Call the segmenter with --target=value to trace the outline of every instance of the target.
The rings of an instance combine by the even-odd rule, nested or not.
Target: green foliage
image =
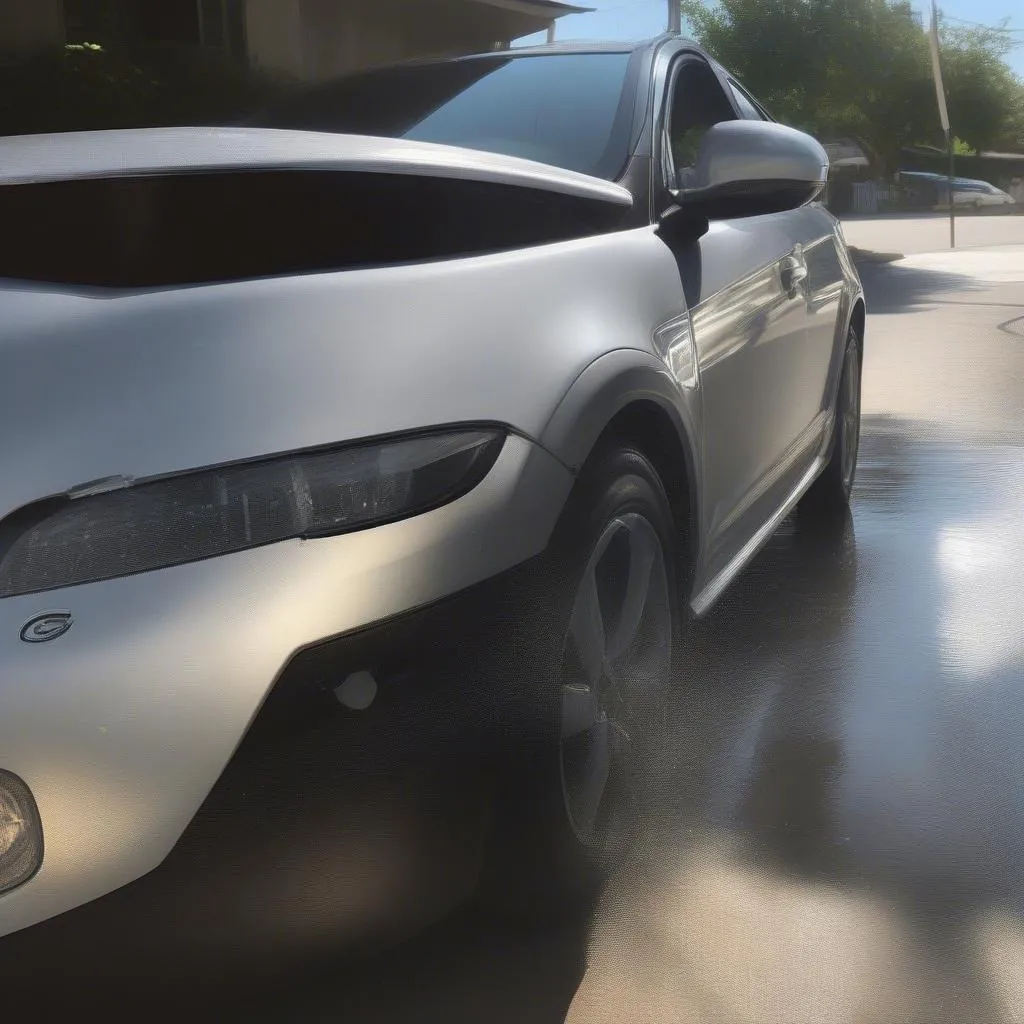
[[[943,76],[945,81],[951,125],[956,133],[977,150],[996,148],[1010,148],[1024,139],[1013,137],[1020,132],[1020,117],[1024,102],[1024,86],[1004,61],[1014,47],[1012,37],[997,29],[944,27],[942,33]]]
[[[256,73],[219,55],[196,48],[114,43],[106,46],[88,40],[40,54],[27,63],[0,68],[0,135],[191,124],[229,124],[278,94],[289,83],[277,77]]]
[[[918,143],[942,144],[927,37],[913,17],[907,0],[720,0],[712,6],[699,0],[681,0],[682,12],[697,40],[743,81],[777,118],[820,136],[850,136],[862,139],[875,154],[885,171],[897,168],[901,146]],[[985,149],[1013,138],[1016,118],[1023,122],[1024,88],[1003,60],[1012,45],[1006,32],[943,27],[941,52],[950,118],[955,132],[970,149]]]

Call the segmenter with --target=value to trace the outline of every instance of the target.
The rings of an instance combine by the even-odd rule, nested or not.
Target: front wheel
[[[673,657],[680,626],[677,553],[678,533],[663,485],[648,458],[629,444],[605,445],[583,468],[549,552],[548,566],[534,595],[536,608],[548,610],[542,621],[528,613],[521,641],[529,651],[530,679],[508,679],[508,685],[523,687],[537,716],[536,728],[512,726],[514,738],[523,741],[503,773],[485,877],[485,890],[503,908],[529,914],[553,910],[590,894],[624,850],[635,805],[637,768],[672,684]]]
[[[855,478],[859,448],[862,368],[859,338],[852,325],[848,330],[836,406],[831,449],[829,461],[800,503],[800,511],[815,514],[840,512],[848,507]]]

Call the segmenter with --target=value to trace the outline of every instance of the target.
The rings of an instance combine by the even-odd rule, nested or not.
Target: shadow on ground
[[[967,295],[986,290],[971,276],[922,269],[897,263],[858,263],[858,269],[864,289],[868,310],[873,314],[892,314],[935,307],[949,301],[950,295]]]

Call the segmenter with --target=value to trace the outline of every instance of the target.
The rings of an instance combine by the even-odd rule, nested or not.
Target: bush
[[[177,125],[220,125],[239,120],[286,90],[292,83],[286,77],[257,72],[226,59],[223,55],[198,48],[149,45],[108,48],[86,42],[43,53],[24,64],[0,68],[0,135]]]

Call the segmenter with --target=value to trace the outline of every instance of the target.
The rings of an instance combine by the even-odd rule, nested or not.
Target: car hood
[[[113,476],[138,479],[364,438],[460,423],[500,422],[537,439],[573,380],[598,355],[613,348],[649,346],[650,330],[673,315],[672,286],[677,264],[648,228],[520,250],[418,264],[151,290],[92,289],[0,280],[0,520],[15,508]]]
[[[0,186],[53,181],[216,171],[235,172],[250,170],[313,170],[360,173],[393,173],[464,180],[525,187],[630,207],[633,201],[630,191],[609,181],[528,160],[452,146],[374,137],[246,127],[242,128],[159,128],[63,133],[9,138],[0,142]]]

